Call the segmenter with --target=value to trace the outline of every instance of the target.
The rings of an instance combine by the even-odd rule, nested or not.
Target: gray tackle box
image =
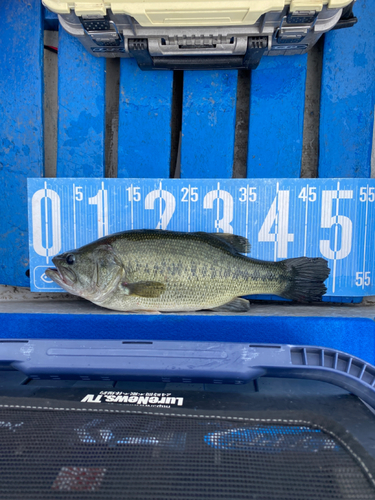
[[[347,0],[325,0],[321,1],[295,0],[242,0],[230,3],[216,0],[208,0],[204,2],[170,1],[159,2],[151,0],[126,2],[118,0],[92,2],[88,1],[43,0],[45,7],[59,14],[60,25],[70,34],[78,38],[89,52],[98,57],[134,57],[141,69],[178,69],[237,68],[255,69],[264,55],[287,55],[302,54],[312,47],[325,32],[334,29],[351,26],[356,22],[352,9],[354,2]]]

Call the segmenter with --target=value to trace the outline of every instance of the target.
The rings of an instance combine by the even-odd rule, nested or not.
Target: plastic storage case
[[[246,68],[251,70],[257,67],[263,55],[284,55],[303,54],[316,43],[322,34],[330,30],[353,25],[357,21],[352,12],[353,0],[307,1],[283,0],[275,2],[254,0],[237,2],[233,5],[221,1],[191,2],[182,1],[176,2],[137,1],[125,2],[114,0],[107,2],[68,2],[60,0],[43,0],[44,6],[59,14],[60,23],[67,32],[78,38],[89,52],[98,57],[135,57],[140,68],[147,70],[158,69]]]

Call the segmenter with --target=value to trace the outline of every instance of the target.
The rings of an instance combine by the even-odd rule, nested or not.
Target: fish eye
[[[66,258],[66,260],[67,264],[71,265],[74,264],[75,260],[75,256],[71,254],[69,254]]]

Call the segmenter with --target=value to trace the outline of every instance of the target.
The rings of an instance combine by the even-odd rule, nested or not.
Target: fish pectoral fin
[[[151,298],[156,298],[160,296],[164,291],[166,287],[163,283],[150,281],[140,281],[142,282],[130,283],[125,283],[125,282],[121,284],[123,291],[128,295],[134,295],[142,297]]]
[[[210,309],[211,310],[217,312],[245,312],[249,311],[250,307],[250,303],[248,300],[240,298],[235,298],[229,302],[220,306]]]
[[[246,254],[250,253],[251,246],[247,238],[229,233],[205,233],[201,232],[197,234],[207,234],[212,237],[216,238],[225,243],[231,247],[237,252],[242,253],[246,253]]]

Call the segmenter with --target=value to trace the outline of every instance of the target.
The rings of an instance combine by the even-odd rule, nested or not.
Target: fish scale
[[[133,240],[128,238],[120,239],[112,244],[116,254],[120,256],[124,267],[125,280],[130,282],[135,281],[150,281],[162,282],[166,284],[166,290],[159,298],[153,299],[138,297],[133,297],[130,307],[139,306],[146,309],[171,310],[197,310],[197,307],[209,309],[228,302],[238,296],[255,293],[262,293],[265,286],[264,281],[254,280],[254,270],[259,276],[262,271],[248,265],[253,261],[243,256],[227,251],[222,246],[213,246],[209,238],[195,237],[188,238],[177,235],[173,238],[163,238],[151,240],[145,234],[145,237]],[[275,269],[268,270],[270,266],[268,262],[264,267],[263,273],[268,281],[266,285],[268,291],[275,274],[280,275],[280,271]],[[154,267],[146,266],[150,261],[155,261]],[[276,292],[281,285],[277,282],[273,292]],[[129,262],[125,256],[133,255]],[[122,297],[117,297],[121,307]]]
[[[106,308],[122,311],[193,311],[205,309],[244,311],[248,309],[248,303],[236,297],[255,294],[274,294],[298,300],[318,300],[326,290],[323,282],[330,272],[324,259],[311,259],[304,257],[276,262],[269,262],[252,259],[242,254],[249,246],[245,238],[224,234],[192,233],[152,230],[134,230],[115,234],[54,258],[57,271],[50,270],[48,275],[65,289]]]

